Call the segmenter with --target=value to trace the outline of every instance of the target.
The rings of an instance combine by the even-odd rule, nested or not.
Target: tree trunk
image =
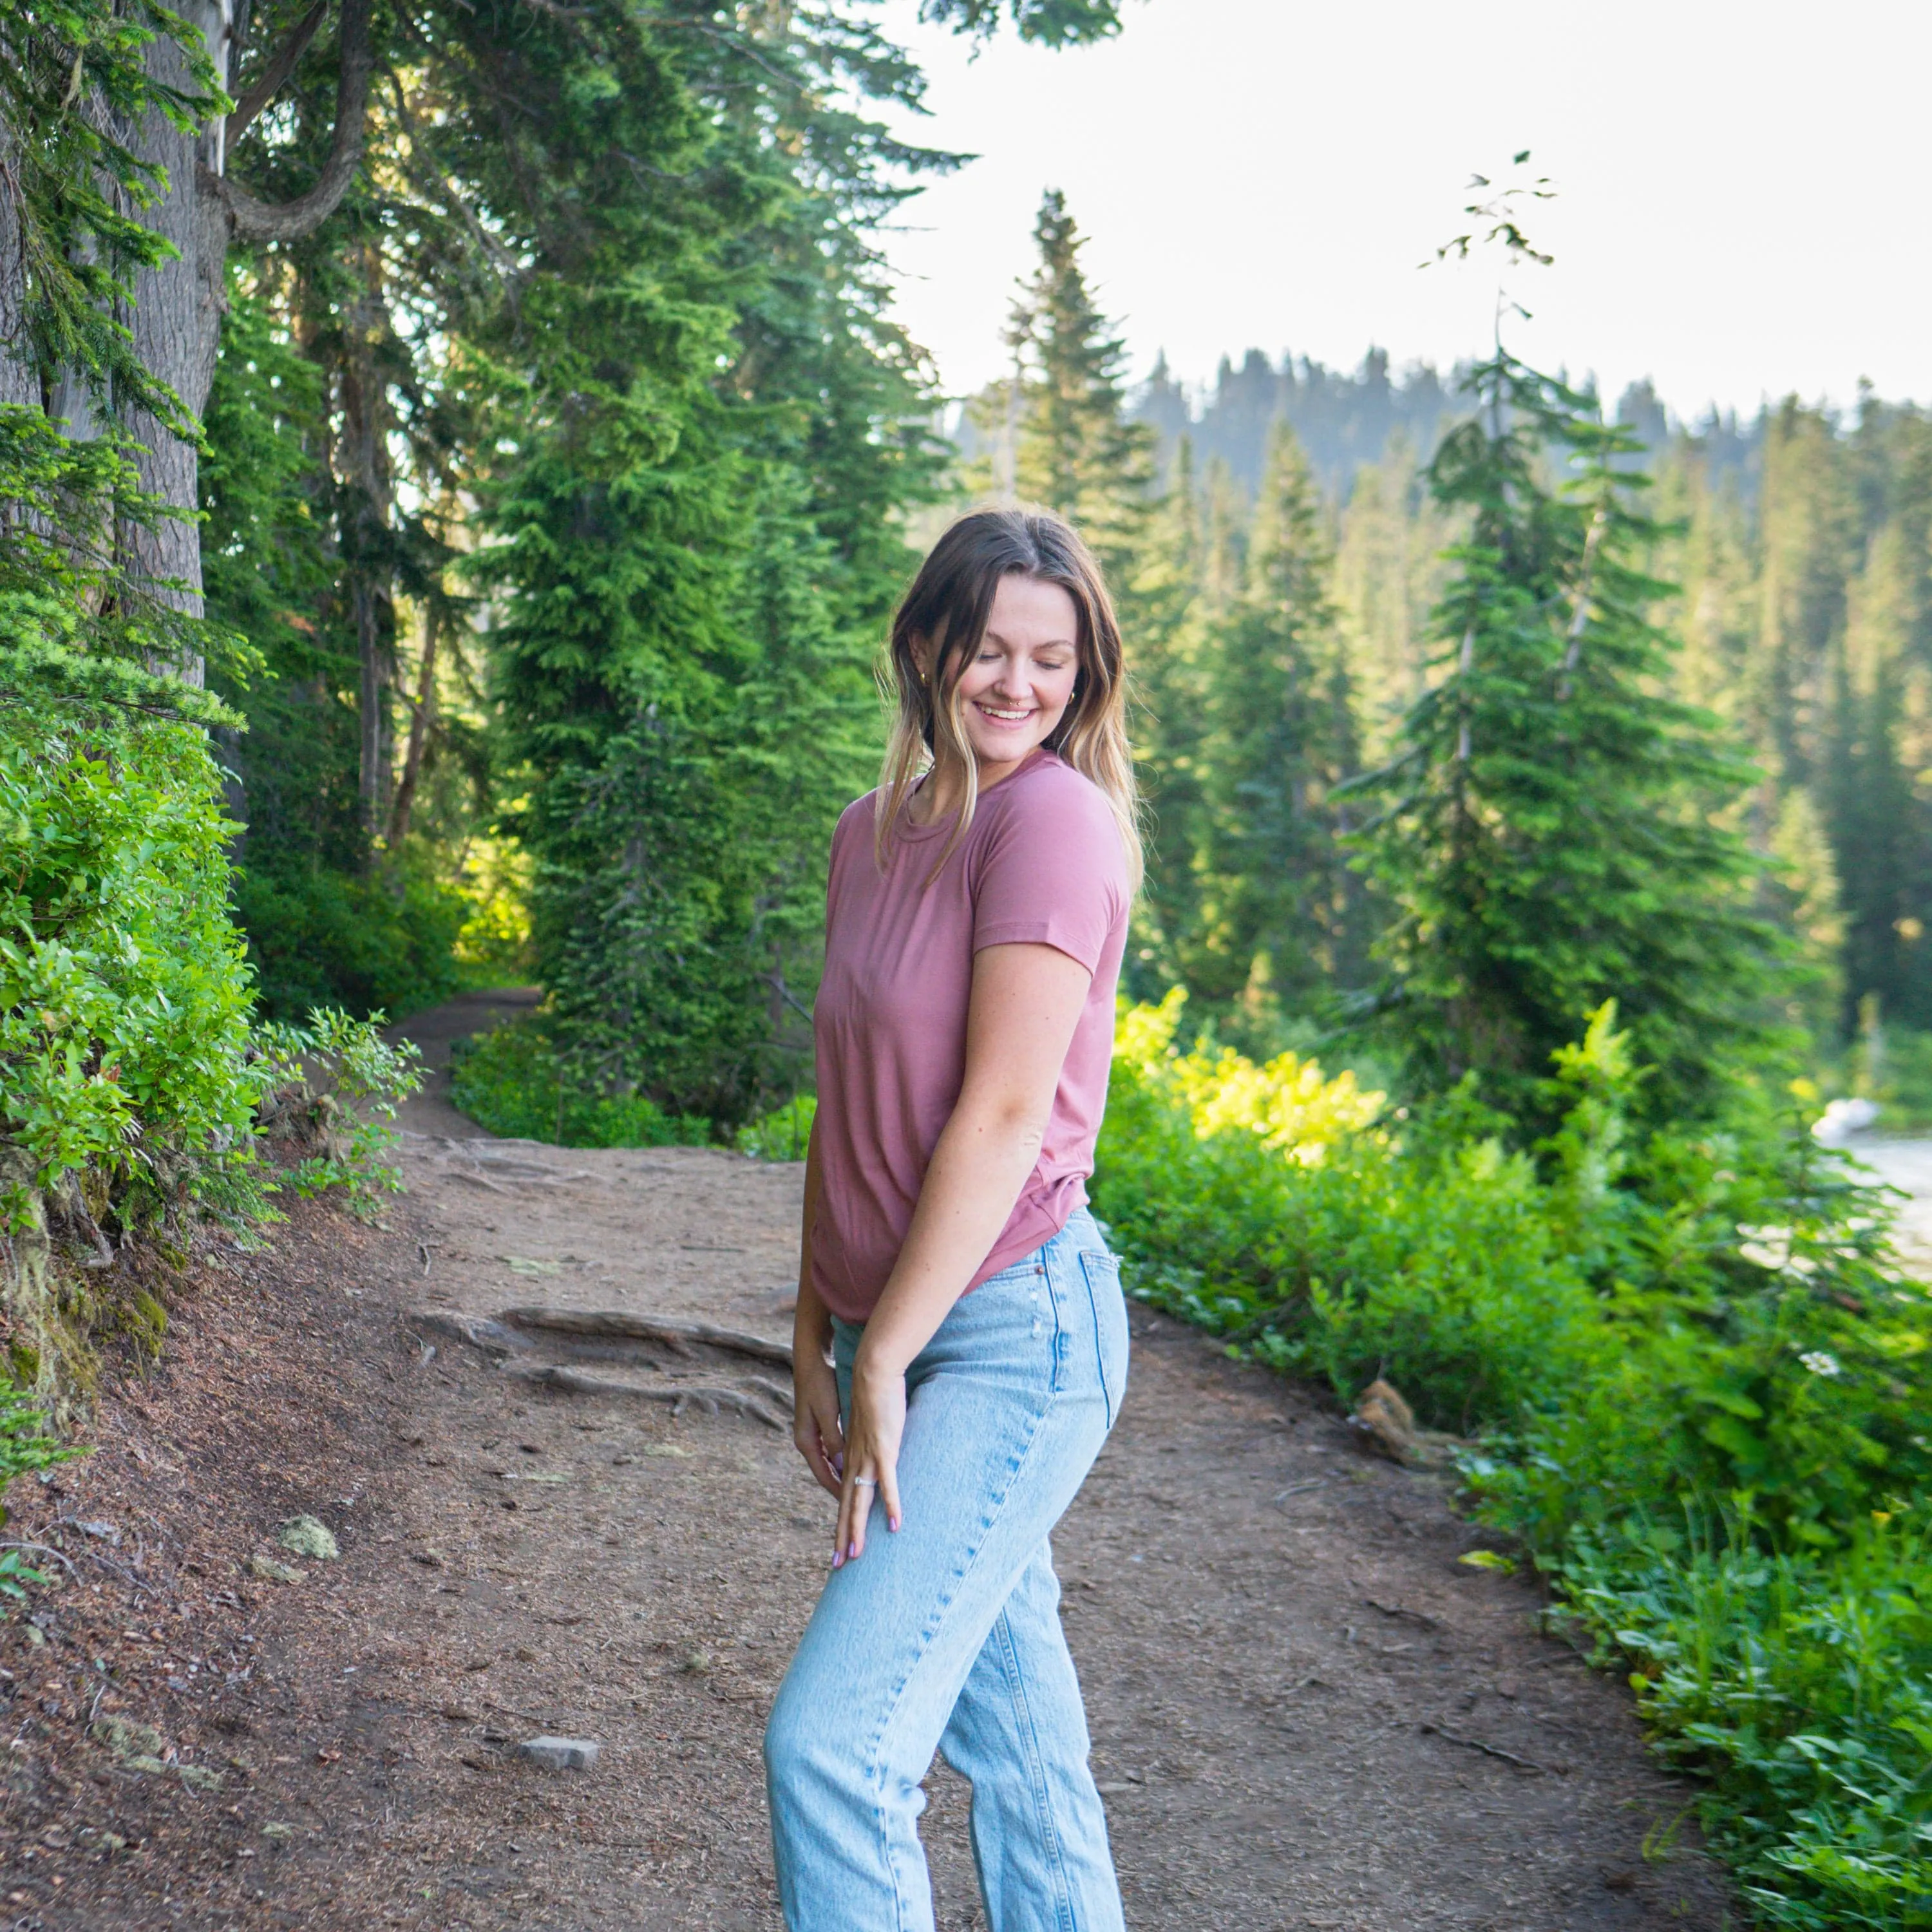
[[[139,273],[128,322],[142,365],[172,387],[189,412],[198,418],[205,408],[214,372],[223,310],[228,216],[222,202],[202,189],[203,176],[219,176],[224,164],[224,119],[216,116],[196,135],[184,134],[156,113],[140,131],[140,150],[166,170],[168,192],[146,212],[146,224],[172,243],[178,257]],[[199,531],[192,518],[199,502],[196,448],[144,412],[135,412],[128,425],[141,448],[136,461],[143,488],[184,515],[147,526],[124,526],[119,536],[130,577],[148,586],[159,600],[198,617],[203,610]],[[228,78],[236,0],[188,0],[178,10],[201,35],[224,86]],[[190,85],[186,56],[177,43],[162,34],[153,42],[149,59],[159,76],[178,86]],[[187,682],[200,683],[202,665],[198,658],[176,667]]]
[[[390,410],[382,353],[389,328],[380,256],[372,248],[364,252],[364,288],[345,320],[342,388],[344,424],[341,446],[350,506],[343,522],[352,611],[358,644],[361,736],[358,788],[364,825],[372,842],[388,830],[392,791],[393,734],[392,696],[395,675],[392,478],[388,446]]]
[[[400,847],[410,831],[414,802],[435,712],[435,676],[440,627],[441,608],[433,596],[425,601],[422,655],[402,774],[398,786],[388,838],[392,849]]]
[[[313,231],[337,207],[359,167],[371,61],[370,0],[341,0],[337,119],[330,154],[316,186],[293,202],[270,208],[230,188],[224,179],[228,118],[216,115],[198,133],[184,135],[158,114],[150,115],[130,144],[166,171],[168,191],[146,211],[146,224],[172,243],[176,257],[137,275],[128,322],[139,358],[198,419],[205,410],[215,365],[225,299],[225,260],[232,235],[292,240]],[[146,583],[161,600],[196,616],[202,613],[196,451],[144,412],[134,412],[128,426],[142,448],[138,465],[143,488],[182,514],[150,528],[126,527],[119,535],[123,556],[133,579]],[[240,0],[176,0],[176,10],[205,43],[224,89],[232,81]],[[249,115],[236,116],[238,134],[293,68],[320,22],[313,10],[270,62],[262,84],[250,92]],[[166,34],[157,34],[148,57],[158,77],[179,85],[188,80],[186,56]],[[203,668],[197,658],[177,667],[189,682],[200,683]]]
[[[0,121],[0,406],[40,407],[41,399],[35,372],[26,355],[24,267],[17,212],[8,184],[20,178],[14,154],[16,138],[14,130]]]

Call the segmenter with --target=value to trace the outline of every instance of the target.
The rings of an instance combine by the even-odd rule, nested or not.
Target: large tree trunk
[[[217,116],[196,135],[184,134],[155,114],[141,131],[140,150],[166,170],[169,191],[147,212],[147,224],[172,243],[178,256],[137,276],[129,322],[136,353],[145,367],[168,384],[196,419],[205,409],[215,364],[222,311],[230,215],[220,199],[205,190],[204,180],[220,176],[224,165],[224,118]],[[160,599],[198,617],[202,609],[199,532],[192,518],[199,501],[196,448],[145,412],[135,412],[128,426],[141,447],[138,463],[143,488],[184,516],[122,529],[120,543],[130,577],[152,586]],[[188,0],[178,10],[203,38],[222,83],[228,80],[236,0]],[[185,52],[173,40],[158,37],[150,58],[160,76],[179,86],[190,82]],[[190,682],[200,683],[202,668],[198,658],[178,667]]]
[[[20,178],[12,153],[16,140],[14,130],[0,121],[0,406],[39,407],[41,400],[35,373],[26,356],[24,327],[24,271],[17,213],[7,184]]]
[[[184,134],[155,114],[137,131],[133,146],[166,171],[168,192],[148,211],[147,224],[172,244],[177,257],[138,276],[128,322],[140,359],[198,419],[205,410],[215,365],[224,301],[226,256],[231,237],[292,239],[313,231],[338,206],[359,167],[371,59],[370,0],[341,0],[337,123],[330,154],[316,187],[292,203],[271,208],[231,188],[224,178],[228,118],[216,116],[196,134]],[[145,412],[136,412],[128,426],[143,449],[139,462],[143,486],[182,517],[122,532],[122,553],[134,578],[152,584],[164,600],[197,616],[202,611],[196,449]],[[238,0],[177,0],[177,10],[205,42],[222,86],[231,83]],[[314,10],[269,61],[262,84],[250,92],[248,113],[234,116],[237,134],[292,70],[320,23]],[[159,76],[180,84],[187,80],[187,58],[178,44],[158,36],[149,56]],[[198,660],[178,668],[190,682],[200,682],[202,669]]]

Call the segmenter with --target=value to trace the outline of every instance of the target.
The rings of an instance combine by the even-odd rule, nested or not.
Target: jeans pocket
[[[1106,1407],[1107,1426],[1110,1430],[1125,1389],[1128,1337],[1126,1318],[1118,1258],[1104,1250],[1082,1250],[1078,1256],[1092,1322],[1096,1360]]]

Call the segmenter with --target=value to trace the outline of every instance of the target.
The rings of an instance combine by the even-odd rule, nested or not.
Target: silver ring
[[[877,1479],[864,1478],[854,1478],[853,1481],[854,1486],[877,1486]]]

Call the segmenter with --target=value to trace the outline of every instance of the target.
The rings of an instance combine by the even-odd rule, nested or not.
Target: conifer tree
[[[1194,974],[1208,997],[1225,1001],[1245,993],[1253,1004],[1307,1004],[1324,985],[1358,980],[1364,944],[1359,878],[1350,872],[1337,846],[1334,789],[1356,770],[1353,700],[1328,589],[1334,563],[1318,490],[1298,440],[1285,421],[1274,428],[1247,539],[1245,574],[1238,597],[1213,627],[1209,833],[1201,866],[1209,883],[1204,951]]]
[[[1450,553],[1458,570],[1435,616],[1436,682],[1408,714],[1398,754],[1372,782],[1385,802],[1362,840],[1364,862],[1394,910],[1378,948],[1388,970],[1376,1005],[1419,1087],[1436,1088],[1472,1072],[1492,1100],[1532,1115],[1553,1052],[1578,1035],[1586,1014],[1613,996],[1641,1060],[1654,1068],[1642,1091],[1654,1114],[1682,1115],[1710,1105],[1726,1070],[1762,1040],[1778,942],[1751,903],[1756,862],[1724,816],[1754,782],[1753,770],[1706,714],[1666,695],[1676,645],[1647,616],[1665,588],[1640,567],[1658,534],[1643,507],[1636,438],[1561,381],[1531,370],[1500,347],[1470,378],[1479,413],[1447,436],[1430,471],[1438,504],[1469,519],[1469,536]]]
[[[1124,969],[1133,996],[1154,999],[1186,976],[1182,960],[1200,926],[1198,854],[1204,840],[1202,751],[1208,726],[1203,508],[1196,491],[1191,445],[1184,441],[1177,450],[1168,488],[1152,508],[1120,602],[1136,704],[1132,728],[1137,767],[1148,814],[1146,878],[1136,908],[1136,932]]]
[[[1014,309],[1007,338],[1015,355],[1020,409],[1014,480],[1018,496],[1052,508],[1075,523],[1118,580],[1130,574],[1134,546],[1144,530],[1154,482],[1154,431],[1127,414],[1124,345],[1096,303],[1080,260],[1083,242],[1059,190],[1044,195],[1034,229],[1040,260]]]

